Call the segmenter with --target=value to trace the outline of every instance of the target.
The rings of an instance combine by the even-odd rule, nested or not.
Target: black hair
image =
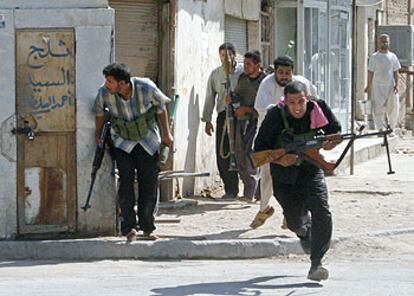
[[[236,54],[236,50],[235,46],[231,43],[230,42],[226,42],[221,45],[220,44],[219,51],[224,50],[230,50],[234,55]]]
[[[103,75],[106,77],[111,76],[115,78],[115,80],[120,81],[125,81],[126,83],[130,83],[130,77],[131,79],[130,73],[130,69],[125,64],[119,63],[114,63],[107,65],[103,70]]]
[[[261,55],[259,51],[257,50],[252,50],[245,53],[244,58],[248,58],[252,60],[255,64],[257,64],[261,63]]]
[[[279,66],[287,66],[292,68],[293,71],[294,66],[294,62],[292,58],[288,56],[279,56],[273,61],[275,72]]]
[[[303,83],[299,81],[292,81],[287,84],[284,89],[284,97],[286,98],[288,94],[293,94],[302,93],[306,94],[306,85]]]

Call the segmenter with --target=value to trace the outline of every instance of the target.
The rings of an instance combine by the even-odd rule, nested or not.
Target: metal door
[[[38,30],[17,30],[16,35],[16,79],[17,141],[17,170],[18,234],[52,233],[74,231],[76,227],[76,185],[75,120],[75,44],[74,31],[70,29],[40,29]]]
[[[159,22],[160,1],[152,0],[110,0],[109,5],[115,9],[115,43],[116,61],[127,64],[130,69],[133,76],[148,77],[157,82],[159,78],[160,35]]]
[[[237,54],[237,61],[242,63],[244,59],[244,54],[248,51],[247,28],[247,21],[227,15],[225,17],[225,42],[229,42],[235,45]]]

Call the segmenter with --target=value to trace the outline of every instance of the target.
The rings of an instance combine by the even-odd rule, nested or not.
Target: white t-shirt
[[[260,85],[256,96],[254,108],[256,109],[259,115],[259,125],[264,118],[269,107],[278,103],[284,95],[284,86],[280,86],[276,81],[274,72],[273,74],[269,75],[262,81]],[[316,96],[316,88],[312,85],[310,81],[302,76],[296,75],[292,77],[292,81],[300,81],[306,85],[307,93],[306,95]]]
[[[374,72],[373,78],[373,82],[388,84],[394,84],[394,72],[400,69],[401,67],[400,63],[397,57],[394,53],[388,51],[387,53],[382,53],[377,51],[370,57],[368,67],[368,71]]]

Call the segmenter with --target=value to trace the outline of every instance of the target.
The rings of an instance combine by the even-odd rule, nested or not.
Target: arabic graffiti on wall
[[[74,72],[75,66],[73,30],[40,31],[34,30],[25,30],[18,32],[17,39],[18,46],[17,55],[18,73],[17,77],[18,91],[18,99],[21,113],[34,115],[40,122],[40,130],[71,130],[74,126],[74,120],[75,92],[75,77]]]

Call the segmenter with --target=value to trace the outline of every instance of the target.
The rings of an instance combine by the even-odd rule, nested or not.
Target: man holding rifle
[[[95,101],[96,121],[96,138],[98,143],[100,134],[105,122],[104,109],[107,108],[111,117],[111,124],[113,132],[113,142],[115,149],[115,156],[120,178],[120,183],[118,195],[122,218],[121,227],[122,235],[126,236],[128,242],[136,239],[138,229],[143,231],[144,239],[157,239],[155,233],[154,216],[157,200],[158,163],[160,143],[171,146],[173,139],[169,130],[166,104],[171,100],[162,93],[152,81],[145,78],[131,77],[128,67],[124,64],[114,63],[104,67],[105,84],[99,90]],[[137,172],[139,197],[138,202],[138,224],[134,210],[135,200],[134,185],[135,175],[135,169]],[[158,124],[161,129],[161,137],[159,131]]]
[[[256,50],[252,50],[247,52],[244,56],[244,72],[240,76],[233,95],[228,103],[232,103],[234,107],[235,125],[235,152],[238,171],[244,185],[243,195],[240,199],[247,202],[253,202],[260,199],[260,192],[257,168],[253,168],[249,158],[252,148],[254,137],[257,131],[257,113],[254,107],[255,100],[257,91],[261,82],[266,76],[261,69],[261,57],[260,52]]]
[[[302,76],[298,75],[293,75],[294,65],[294,61],[288,56],[279,56],[273,61],[275,72],[267,76],[260,85],[256,96],[254,108],[258,113],[258,125],[259,127],[264,118],[269,107],[278,103],[282,99],[284,88],[290,81],[300,81],[306,85],[306,95],[316,96],[316,89],[309,80]],[[274,208],[268,204],[272,196],[272,186],[271,182],[270,169],[268,163],[260,168],[260,190],[261,194],[260,209],[249,226],[255,229],[264,224],[268,218],[272,216],[274,212]],[[281,226],[284,227],[285,223]]]
[[[229,199],[236,199],[239,191],[238,185],[239,181],[237,171],[229,171],[230,158],[225,156],[229,151],[229,139],[225,129],[226,115],[226,104],[225,99],[227,95],[226,83],[225,62],[226,58],[229,57],[231,66],[229,78],[230,80],[230,90],[233,91],[240,75],[243,71],[243,65],[237,63],[235,59],[236,57],[236,51],[235,46],[231,43],[225,43],[219,46],[219,54],[222,65],[213,70],[210,75],[208,80],[205,101],[201,121],[205,122],[205,134],[212,136],[214,129],[212,121],[212,115],[215,105],[217,110],[216,129],[216,156],[217,164],[220,176],[224,184],[225,194],[222,198]]]
[[[270,164],[274,195],[283,209],[283,213],[286,219],[287,227],[297,235],[305,252],[310,253],[311,265],[308,275],[309,279],[318,281],[325,280],[330,276],[328,270],[322,266],[322,258],[329,248],[332,231],[332,220],[328,202],[328,194],[323,171],[315,165],[304,160],[295,154],[285,154]],[[310,100],[306,95],[306,86],[298,80],[287,84],[284,90],[284,101],[269,110],[260,128],[255,141],[254,151],[260,151],[281,148],[285,145],[297,139],[313,139],[317,133],[331,134],[340,133],[341,125],[325,102],[321,101]],[[336,141],[327,140],[322,147],[327,150],[333,149],[336,145]]]

